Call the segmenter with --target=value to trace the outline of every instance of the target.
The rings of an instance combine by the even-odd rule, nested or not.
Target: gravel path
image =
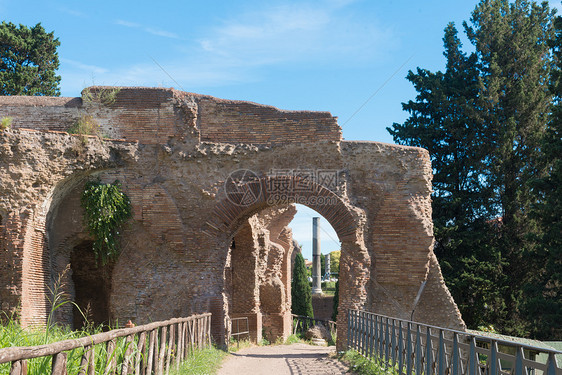
[[[335,346],[329,347],[315,346],[299,343],[288,345],[262,346],[243,349],[235,353],[231,353],[223,363],[223,364],[217,375],[309,375],[336,375],[348,373],[347,367],[337,360],[329,358],[329,354],[335,352]]]

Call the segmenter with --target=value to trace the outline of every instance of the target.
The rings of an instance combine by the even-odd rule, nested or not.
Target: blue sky
[[[47,31],[54,31],[61,43],[59,50],[62,96],[78,96],[83,88],[92,85],[156,86],[171,87],[222,98],[252,101],[291,110],[314,110],[329,111],[338,118],[346,140],[369,140],[393,143],[385,128],[395,122],[403,122],[408,115],[401,110],[401,103],[415,97],[415,92],[405,77],[408,71],[420,67],[436,71],[444,68],[442,43],[443,29],[452,20],[461,31],[463,20],[467,20],[478,1],[428,0],[424,1],[387,0],[245,1],[90,1],[71,2],[60,1],[0,0],[0,12],[3,20],[30,25],[41,22]],[[315,213],[299,214],[299,222],[308,218]],[[304,233],[304,224],[299,224],[294,233]],[[308,239],[296,237],[307,246]],[[560,1],[551,1],[551,5],[560,5]],[[325,252],[332,248],[323,244]],[[306,258],[311,251],[305,247]]]

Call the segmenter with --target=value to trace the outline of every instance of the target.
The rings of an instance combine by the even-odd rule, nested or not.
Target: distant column
[[[331,276],[331,257],[330,253],[329,253],[325,255],[325,272],[326,272],[325,276],[326,276],[328,281],[330,280]]]
[[[322,294],[321,285],[321,274],[320,276],[321,268],[321,251],[320,247],[319,226],[319,217],[313,217],[313,260],[312,283],[312,294]]]

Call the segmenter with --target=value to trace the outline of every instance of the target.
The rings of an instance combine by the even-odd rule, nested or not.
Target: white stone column
[[[319,224],[319,217],[313,217],[313,260],[312,283],[312,294],[322,294],[321,285],[321,251],[320,247]]]

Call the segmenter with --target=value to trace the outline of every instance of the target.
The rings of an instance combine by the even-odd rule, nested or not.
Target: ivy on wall
[[[95,255],[96,261],[101,261],[102,266],[112,260],[116,260],[120,252],[118,237],[120,228],[132,215],[130,199],[122,192],[121,185],[117,179],[113,184],[105,184],[98,181],[90,181],[86,183],[81,199],[81,204],[84,210],[84,219],[90,233],[94,238],[93,249]]]

